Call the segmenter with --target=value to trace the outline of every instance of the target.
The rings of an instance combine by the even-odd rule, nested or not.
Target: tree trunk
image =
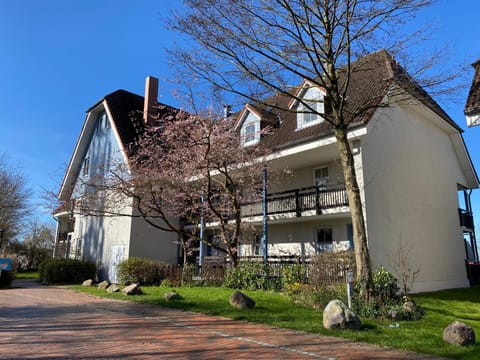
[[[335,134],[345,181],[352,221],[354,241],[354,249],[356,264],[356,279],[365,283],[367,294],[369,294],[372,288],[372,273],[364,218],[359,186],[357,181],[354,160],[350,145],[347,138],[346,130],[342,128],[336,128]]]

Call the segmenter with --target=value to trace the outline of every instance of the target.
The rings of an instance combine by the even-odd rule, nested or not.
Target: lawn
[[[29,271],[31,272],[17,272],[15,276],[16,279],[39,279],[39,273],[34,271]]]
[[[199,287],[184,288],[142,287],[144,295],[128,297],[120,293],[111,294],[93,287],[74,286],[75,290],[99,296],[147,303],[202,313],[222,316],[237,320],[244,320],[315,333],[325,334],[418,352],[457,359],[480,359],[480,345],[478,341],[480,337],[480,287],[444,291],[420,294],[414,297],[416,302],[425,309],[425,317],[419,321],[386,321],[367,319],[362,319],[363,327],[361,331],[326,331],[322,325],[322,312],[302,307],[292,303],[288,297],[279,293],[264,291],[244,291],[258,303],[253,310],[237,310],[228,305],[228,299],[233,290],[225,288]],[[459,320],[473,326],[477,336],[477,345],[468,347],[458,347],[445,343],[442,338],[444,328],[453,320]],[[168,302],[163,299],[163,294],[169,291],[177,291],[185,300]]]

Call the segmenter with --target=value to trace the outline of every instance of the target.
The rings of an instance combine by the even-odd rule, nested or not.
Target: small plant
[[[390,261],[393,271],[399,280],[401,293],[404,296],[408,296],[411,289],[416,279],[420,272],[420,268],[413,265],[411,253],[411,248],[404,246],[401,241],[395,254]]]
[[[288,292],[292,291],[296,287],[300,284],[305,283],[306,279],[306,268],[304,264],[288,264],[283,267],[281,271],[282,284],[282,288]]]
[[[289,297],[296,303],[308,308],[317,309],[324,309],[329,302],[334,299],[338,299],[346,303],[347,302],[345,286],[339,284],[337,285],[325,285],[321,287],[314,287],[310,285],[297,283],[290,288],[293,290],[288,293]]]
[[[364,317],[373,318],[381,317],[387,310],[384,310],[388,307],[401,304],[401,299],[397,294],[398,289],[397,280],[393,274],[392,274],[381,265],[373,274],[373,297],[367,300],[361,295],[362,291],[365,287],[365,283],[362,281],[358,281],[354,283],[354,290],[353,307],[355,312],[359,315]]]

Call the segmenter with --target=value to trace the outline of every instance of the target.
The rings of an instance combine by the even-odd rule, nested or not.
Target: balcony
[[[459,212],[460,226],[468,229],[473,230],[474,228],[473,215],[470,213],[462,209],[459,209]]]
[[[348,206],[348,201],[346,189],[342,186],[326,189],[316,186],[303,188],[268,194],[267,197],[267,209],[268,215],[291,214],[296,217],[308,215],[321,215],[325,210],[338,208]],[[262,202],[243,204],[242,209],[242,217],[251,217],[262,216]]]

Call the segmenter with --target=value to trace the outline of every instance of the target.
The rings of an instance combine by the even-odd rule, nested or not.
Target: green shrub
[[[15,278],[15,273],[16,272],[8,270],[10,271],[1,271],[0,276],[0,288],[8,288],[11,284],[11,283]]]
[[[119,280],[122,285],[128,285],[134,283],[147,286],[148,285],[159,285],[165,278],[169,278],[172,273],[174,275],[175,271],[174,267],[170,265],[154,261],[154,260],[135,257],[132,257],[121,262],[118,266],[118,276]]]
[[[306,268],[304,264],[288,264],[283,266],[281,270],[282,285],[282,289],[288,292],[294,290],[294,288],[301,284],[305,283],[306,279]]]
[[[265,290],[280,289],[280,279],[272,276],[271,268],[260,262],[248,261],[244,262],[240,262],[236,267],[228,269],[225,273],[224,282],[224,286],[230,288],[252,290],[258,290],[263,289]]]
[[[345,285],[338,284],[336,285],[324,285],[320,287],[315,287],[311,285],[296,283],[297,285],[291,287],[291,291],[288,292],[289,297],[296,303],[308,308],[319,309],[323,310],[331,300],[338,299],[347,304],[346,288]]]
[[[48,259],[41,263],[39,267],[39,278],[42,283],[49,284],[71,284],[78,283],[91,278],[95,278],[96,272],[96,266],[93,262],[69,259]]]
[[[402,304],[401,298],[397,293],[399,289],[397,284],[397,280],[394,275],[387,270],[382,265],[372,274],[373,286],[373,297],[368,301],[360,295],[365,288],[365,281],[359,281],[354,283],[354,291],[353,308],[356,313],[361,316],[371,318],[384,317],[390,309],[395,309]]]
[[[18,270],[18,262],[17,262],[15,257],[11,255],[8,255],[5,257],[12,258],[12,266],[11,270],[5,271],[1,271],[0,274],[0,288],[9,288],[12,282],[16,277],[16,274]]]

